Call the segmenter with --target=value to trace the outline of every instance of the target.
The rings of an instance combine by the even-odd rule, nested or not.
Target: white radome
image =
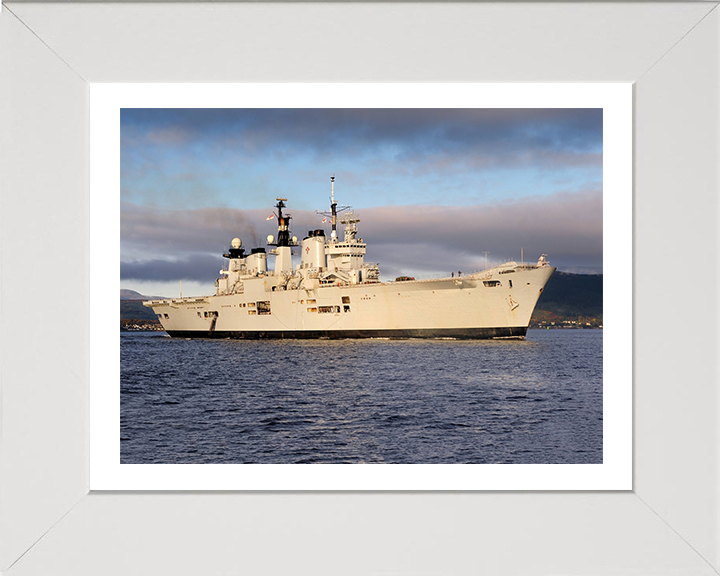
[[[232,248],[237,249],[241,247],[242,243],[241,239],[236,237],[235,239],[234,237],[231,243]]]

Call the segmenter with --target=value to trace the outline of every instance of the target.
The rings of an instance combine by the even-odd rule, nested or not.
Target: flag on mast
[[[274,218],[275,217],[274,213],[272,214],[268,217],[267,216],[266,220],[270,220]]]

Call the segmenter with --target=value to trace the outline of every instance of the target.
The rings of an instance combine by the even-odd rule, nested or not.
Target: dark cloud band
[[[430,206],[395,206],[360,210],[359,234],[369,244],[367,260],[380,263],[385,272],[413,272],[418,274],[457,269],[478,269],[483,267],[487,250],[490,262],[520,258],[521,248],[528,262],[548,253],[553,264],[563,268],[602,271],[603,260],[602,191],[590,191],[585,193],[562,194],[520,202],[460,207]],[[165,211],[125,205],[122,215],[122,238],[124,253],[144,253],[152,256],[143,260],[122,262],[121,273],[123,279],[156,280],[212,280],[217,276],[222,260],[221,255],[233,237],[241,237],[247,248],[264,245],[264,235],[274,233],[273,223],[265,220],[266,212],[231,209],[209,209]],[[323,226],[316,214],[308,211],[293,211],[293,234],[301,238],[310,230]]]

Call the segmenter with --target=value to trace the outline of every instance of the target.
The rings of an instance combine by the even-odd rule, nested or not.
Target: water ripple
[[[287,341],[178,340],[151,333],[121,333],[121,463],[602,463],[602,330],[534,331],[530,330],[526,341],[391,340]]]

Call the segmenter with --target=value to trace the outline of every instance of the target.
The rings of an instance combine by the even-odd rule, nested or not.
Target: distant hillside
[[[536,312],[549,312],[564,317],[597,317],[602,318],[603,310],[603,275],[592,275],[574,274],[562,272],[555,272],[546,286],[538,301]]]
[[[121,320],[127,320],[131,319],[140,320],[156,320],[157,317],[151,308],[144,307],[141,300],[120,300],[120,316]]]
[[[159,299],[164,297],[158,296],[149,296],[143,295],[133,290],[125,289],[120,289],[120,300],[144,300]]]
[[[157,317],[150,307],[149,309],[141,304],[143,300],[159,299],[163,297],[157,296],[149,296],[143,295],[135,291],[126,289],[120,289],[120,316],[121,320],[143,320],[148,321],[150,320],[157,321]]]

